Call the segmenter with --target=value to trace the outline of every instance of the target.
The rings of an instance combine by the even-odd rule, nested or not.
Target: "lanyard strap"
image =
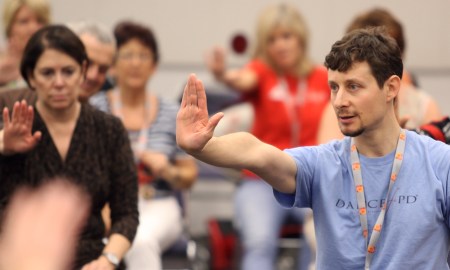
[[[399,136],[394,160],[390,177],[389,185],[385,201],[382,207],[379,215],[373,228],[369,242],[368,239],[368,226],[366,204],[363,181],[361,171],[361,166],[358,152],[353,137],[351,141],[351,156],[352,170],[356,192],[358,206],[362,230],[367,250],[366,252],[365,269],[369,269],[373,256],[376,251],[376,247],[383,225],[387,209],[386,203],[388,202],[389,195],[396,180],[402,164],[404,151],[405,150],[406,134],[404,130],[402,129]]]
[[[284,101],[291,123],[291,142],[293,147],[300,145],[299,137],[301,126],[299,118],[298,120],[298,115],[297,108],[304,105],[307,88],[307,82],[306,78],[300,78],[298,84],[297,88],[294,95],[289,89],[289,86],[285,78],[280,78],[281,85],[284,92]]]
[[[135,159],[137,160],[141,153],[147,149],[148,134],[149,132],[148,130],[152,123],[154,116],[151,109],[150,111],[151,103],[151,95],[146,95],[144,106],[144,123],[142,127],[139,131],[139,136],[135,142],[131,142],[131,146]],[[118,117],[123,120],[122,104],[120,96],[120,91],[116,88],[112,90],[110,97],[111,105],[113,115]]]

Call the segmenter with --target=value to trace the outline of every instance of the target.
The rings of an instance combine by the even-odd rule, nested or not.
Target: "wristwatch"
[[[109,252],[106,252],[102,253],[102,255],[103,256],[116,268],[118,267],[120,262],[118,258],[115,254]]]

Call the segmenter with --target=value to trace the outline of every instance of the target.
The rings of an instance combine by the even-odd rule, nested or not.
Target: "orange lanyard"
[[[402,129],[399,136],[394,160],[391,173],[389,185],[384,204],[373,228],[369,242],[368,239],[368,226],[366,204],[363,181],[361,171],[361,167],[358,150],[357,150],[353,137],[351,141],[351,155],[350,157],[352,166],[352,170],[356,192],[361,226],[367,249],[366,253],[365,268],[367,270],[369,269],[373,256],[376,251],[376,245],[379,239],[383,225],[387,209],[386,201],[388,202],[389,195],[396,180],[402,164],[405,147],[406,137],[405,130]]]

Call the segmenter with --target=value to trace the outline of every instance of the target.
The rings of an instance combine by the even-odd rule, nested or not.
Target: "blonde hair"
[[[17,13],[21,7],[26,6],[30,8],[37,16],[39,21],[46,25],[50,23],[51,12],[50,7],[48,0],[4,0],[3,11],[3,22],[4,32],[6,37],[10,37],[11,28]]]
[[[264,61],[277,71],[277,68],[267,54],[267,48],[269,37],[276,27],[283,27],[294,33],[299,39],[302,50],[302,54],[297,64],[297,75],[306,75],[312,70],[312,64],[307,54],[308,47],[309,33],[304,19],[295,7],[284,3],[267,7],[262,13],[261,13],[257,24],[256,35],[256,40],[257,38],[254,54],[254,58],[258,58]]]

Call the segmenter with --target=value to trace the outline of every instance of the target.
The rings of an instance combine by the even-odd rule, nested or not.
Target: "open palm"
[[[177,142],[180,147],[188,152],[196,152],[201,151],[213,135],[214,129],[223,116],[223,113],[218,113],[210,118],[208,116],[206,95],[204,87],[201,81],[197,79],[195,75],[191,74],[189,78],[184,90],[181,106],[177,116],[176,131]]]
[[[3,143],[4,145],[3,150],[4,154],[24,153],[34,148],[37,143],[41,137],[41,132],[38,131],[33,134],[32,131],[32,127],[34,115],[33,107],[27,105],[26,100],[21,102],[16,102],[14,105],[11,119],[10,119],[8,110],[6,107],[3,111],[4,128],[3,135]]]

